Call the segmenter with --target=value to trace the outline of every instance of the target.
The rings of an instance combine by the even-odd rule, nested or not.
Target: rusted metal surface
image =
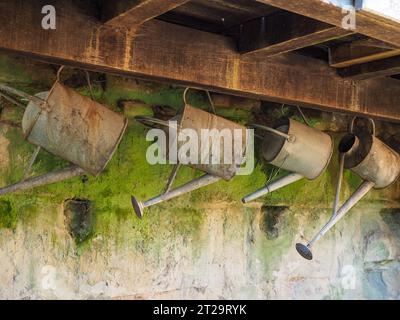
[[[123,135],[127,125],[127,119],[96,102],[79,94],[57,82],[50,91],[39,93],[37,97],[47,101],[44,108],[41,108],[31,101],[27,107],[22,122],[23,132],[28,141],[80,167],[95,176],[102,172],[116,149]]]
[[[313,180],[322,174],[330,162],[333,150],[333,140],[329,135],[321,131],[291,119],[285,118],[278,123],[275,129],[288,135],[293,138],[286,139],[273,133],[267,134],[263,142],[262,150],[265,160],[277,167],[300,174],[308,179]]]

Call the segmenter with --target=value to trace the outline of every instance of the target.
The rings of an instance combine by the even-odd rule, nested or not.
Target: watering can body
[[[169,140],[169,145],[176,145],[178,151],[184,144],[189,143],[184,139],[180,138],[180,134],[186,136],[185,130],[188,130],[197,137],[196,151],[198,158],[196,163],[189,163],[185,164],[202,171],[206,173],[201,177],[193,180],[177,188],[170,190],[178,169],[181,163],[176,164],[168,183],[166,189],[163,194],[143,202],[139,201],[133,195],[131,198],[132,205],[137,217],[142,218],[144,213],[145,208],[155,205],[214,183],[222,179],[229,181],[235,176],[239,167],[243,164],[247,150],[247,145],[250,141],[247,128],[211,113],[200,110],[189,105],[185,104],[184,108],[170,121],[176,121],[176,128],[170,123],[161,122]],[[151,118],[146,121],[146,117],[137,117],[137,120],[143,123],[161,123],[158,119]],[[212,161],[214,149],[212,144],[217,144],[220,154],[218,161]],[[227,143],[230,148],[227,148],[230,153],[229,159],[225,159],[225,149]],[[205,134],[208,141],[204,141],[204,134]],[[218,135],[214,136],[211,131],[213,131]]]
[[[199,140],[197,153],[199,156],[197,163],[187,165],[212,175],[216,176],[228,181],[234,177],[239,167],[244,161],[247,148],[247,143],[249,140],[247,136],[247,128],[241,125],[211,113],[198,109],[186,104],[183,109],[173,120],[177,121],[177,127],[176,134],[168,137],[172,142],[176,142],[178,149],[187,142],[185,141],[179,141],[178,137],[181,132],[186,129],[194,130]],[[215,136],[215,140],[219,145],[220,157],[218,163],[212,163],[211,157],[213,154],[212,146],[213,142],[211,137],[209,143],[203,143],[202,136],[205,130],[216,130],[217,134],[228,133],[228,137],[229,141],[224,140],[221,136]],[[224,154],[224,148],[228,143],[231,147],[232,153],[230,161],[226,161]],[[240,143],[235,145],[235,138],[239,137]],[[204,159],[201,155],[205,155]]]
[[[123,135],[127,125],[127,120],[122,116],[110,110],[104,106],[56,82],[51,91],[39,93],[38,97],[46,101],[46,110],[42,109],[32,101],[28,104],[22,120],[22,130],[27,140],[31,143],[41,147],[51,153],[76,165],[95,176],[102,172],[116,149]]]
[[[345,136],[341,141],[339,147],[346,149],[346,145],[348,150],[345,154],[345,158],[344,167],[350,170],[366,181],[374,183],[374,189],[382,189],[388,187],[396,181],[400,174],[400,158],[399,154],[373,135],[365,132],[352,133]]]
[[[299,174],[310,180],[314,180],[321,175],[329,164],[333,151],[333,140],[329,135],[321,131],[303,124],[294,120],[288,118],[284,118],[276,125],[275,129],[292,137],[288,139],[275,135],[272,133],[268,133],[263,141],[262,151],[264,159],[269,163],[285,170]]]
[[[318,178],[324,171],[328,165],[332,156],[333,150],[333,140],[328,134],[288,118],[284,118],[273,128],[264,127],[268,132],[263,139],[262,151],[264,159],[269,163],[281,169],[290,171],[289,174],[277,180],[267,184],[266,186],[243,198],[241,202],[246,203],[279,189],[304,178],[311,180]]]

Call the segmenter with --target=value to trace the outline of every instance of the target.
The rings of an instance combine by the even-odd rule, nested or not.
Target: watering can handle
[[[169,122],[169,121],[162,120],[157,118],[146,116],[137,116],[136,115],[135,120],[144,125],[151,128],[158,128],[154,125],[156,124],[167,127],[172,127]]]
[[[284,138],[288,141],[290,142],[294,142],[294,136],[289,134],[286,134],[280,131],[270,127],[256,124],[250,124],[249,127],[257,128],[263,130],[267,131],[276,135],[280,136]]]
[[[46,103],[46,101],[38,97],[31,95],[28,94],[19,90],[15,89],[3,84],[0,84],[0,90],[6,91],[7,92],[29,100],[41,107]]]
[[[375,136],[376,134],[376,126],[374,120],[371,118],[364,118],[370,121],[372,128],[372,135]],[[354,127],[356,119],[361,118],[360,116],[354,116],[350,124],[350,132],[353,133],[354,133]]]

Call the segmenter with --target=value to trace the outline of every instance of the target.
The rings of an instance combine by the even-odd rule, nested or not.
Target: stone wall
[[[373,191],[315,246],[313,262],[303,260],[294,249],[295,243],[312,237],[329,219],[337,171],[336,153],[326,173],[315,181],[301,181],[244,207],[240,202],[241,197],[264,185],[274,170],[257,155],[257,166],[252,176],[236,177],[230,182],[222,182],[151,208],[143,220],[138,220],[131,210],[130,199],[132,193],[142,200],[160,193],[172,166],[149,166],[145,159],[145,151],[150,142],[145,141],[145,129],[133,121],[134,115],[169,115],[182,106],[182,88],[115,77],[91,74],[97,100],[126,115],[130,120],[127,132],[106,171],[98,177],[80,178],[0,198],[0,298],[37,299],[85,298],[116,299],[220,299],[400,299],[400,183],[384,191]],[[17,127],[23,113],[2,100],[0,131],[0,182],[4,185],[19,180],[34,148],[24,141]],[[56,67],[7,56],[0,56],[0,80],[30,93],[34,93],[48,89],[54,79]],[[244,124],[255,120],[267,123],[285,114],[300,120],[296,108],[236,98],[213,95],[218,114]],[[330,132],[337,140],[346,129],[349,117],[305,109],[306,114],[313,126]],[[64,161],[42,151],[34,168],[34,174],[40,174],[67,165]],[[379,136],[399,151],[400,126],[377,122]],[[89,94],[82,71],[66,69],[62,80],[85,96]],[[346,199],[361,181],[347,171],[342,197]],[[192,91],[188,100],[196,107],[208,109],[208,102],[205,93]],[[200,175],[192,169],[183,167],[175,184],[180,184]]]

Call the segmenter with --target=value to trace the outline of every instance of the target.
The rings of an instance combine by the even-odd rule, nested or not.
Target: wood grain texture
[[[353,32],[312,19],[299,15],[284,11],[269,16],[247,22],[241,25],[239,44],[239,51],[242,53],[260,53],[266,56],[271,56],[295,50],[353,34]]]
[[[342,21],[346,14],[342,12],[342,8],[336,6],[321,0],[298,0],[294,1],[286,0],[256,0],[259,2],[299,14],[327,23],[340,27],[342,27]],[[386,18],[377,14],[372,13],[361,8],[361,9],[357,11],[356,21],[356,28],[355,32],[392,44],[400,48],[400,23],[396,21]]]
[[[152,19],[178,7],[188,2],[190,0],[137,0],[113,1],[105,0],[107,1],[103,1],[103,11],[103,16],[107,16],[109,20],[105,24],[118,27],[135,28]]]
[[[40,28],[40,1],[17,0],[15,1],[0,1],[0,49],[51,62],[61,63],[97,71],[161,81],[246,97],[311,107],[331,111],[357,113],[400,122],[400,81],[393,79],[388,79],[383,82],[372,80],[361,82],[346,81],[324,62],[311,58],[291,53],[268,58],[260,56],[248,57],[240,55],[233,40],[229,38],[155,20],[147,22],[134,34],[123,29],[109,27],[79,11],[71,3],[52,1],[56,6],[59,17],[57,21],[57,29],[48,31]],[[375,96],[380,98],[379,104],[374,100]]]
[[[330,52],[329,56],[330,62],[330,66],[337,68],[342,68],[360,64],[388,58],[400,55],[400,50],[394,50],[385,46],[373,46],[368,43],[364,41],[356,41],[344,44],[330,48]]]
[[[391,76],[395,75],[400,74],[400,56],[397,56],[389,58],[366,63],[364,63],[344,68],[338,70],[338,72],[342,77],[351,79],[356,80],[362,80],[374,78],[378,78]]]

